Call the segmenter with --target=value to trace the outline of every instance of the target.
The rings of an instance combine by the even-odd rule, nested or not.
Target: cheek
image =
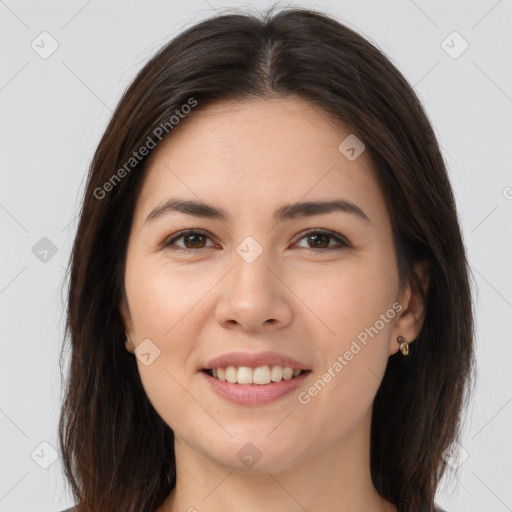
[[[325,401],[325,406],[330,408],[329,401],[339,406],[333,410],[344,410],[347,418],[358,418],[370,405],[378,389],[388,361],[390,333],[398,314],[394,307],[398,286],[398,277],[395,266],[386,264],[388,260],[374,256],[369,256],[346,268],[329,269],[329,277],[316,280],[317,284],[323,283],[307,301],[308,306],[315,312],[329,329],[328,333],[318,337],[319,351],[322,355],[322,367],[317,384],[311,393],[319,398],[318,403]],[[307,293],[304,287],[302,293]]]
[[[391,327],[391,314],[384,324],[379,320],[392,306],[398,293],[398,276],[393,261],[388,265],[385,260],[374,254],[368,254],[358,259],[348,260],[336,265],[330,265],[319,271],[311,272],[309,278],[298,277],[293,285],[294,292],[309,307],[309,313],[305,310],[307,316],[317,321],[323,338],[332,346],[334,342],[337,349],[350,345],[350,341],[376,324],[379,331],[386,335]]]
[[[208,289],[214,284],[213,277],[209,278],[202,273],[196,273],[184,268],[172,268],[165,262],[140,261],[134,261],[133,266],[127,273],[127,292],[130,299],[130,307],[135,327],[138,331],[139,336],[152,336],[162,339],[171,339],[175,331],[179,329],[181,320],[190,315]]]
[[[163,419],[171,426],[173,420],[169,411],[188,409],[191,405],[183,386],[189,388],[190,370],[186,365],[195,346],[193,341],[197,334],[194,330],[194,324],[191,320],[196,306],[204,294],[202,281],[208,278],[194,277],[188,273],[171,270],[160,265],[134,260],[131,267],[127,265],[126,286],[135,333],[135,338],[138,345],[145,340],[150,340],[148,347],[152,362],[148,365],[144,364],[144,359],[137,358],[138,371],[145,391],[151,403]]]

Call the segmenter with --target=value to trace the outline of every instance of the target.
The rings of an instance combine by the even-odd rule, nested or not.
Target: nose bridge
[[[246,292],[257,291],[261,292],[265,288],[272,285],[272,274],[269,269],[271,252],[268,247],[263,246],[264,242],[261,235],[257,237],[261,240],[259,242],[253,235],[246,236],[236,247],[232,259],[233,268],[232,277],[235,281],[234,284],[236,288],[242,287]],[[253,290],[255,286],[257,290]]]
[[[217,308],[217,320],[225,326],[234,322],[249,330],[256,330],[268,324],[283,326],[291,320],[291,310],[282,289],[283,285],[270,269],[272,252],[252,236],[247,236],[236,246],[232,256],[232,269],[224,286]]]

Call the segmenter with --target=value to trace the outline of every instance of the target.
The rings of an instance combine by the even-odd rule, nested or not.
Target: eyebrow
[[[352,214],[368,223],[370,221],[366,214],[355,204],[349,201],[342,199],[335,199],[326,201],[312,201],[292,203],[283,205],[274,212],[272,217],[274,222],[292,219],[336,212],[340,212]],[[175,212],[182,213],[201,218],[217,218],[223,221],[229,221],[231,217],[226,210],[209,204],[199,200],[186,200],[174,198],[170,198],[160,205],[154,208],[145,219],[145,223]]]

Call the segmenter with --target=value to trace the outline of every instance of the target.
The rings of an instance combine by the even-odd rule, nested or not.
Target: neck
[[[364,429],[359,426],[335,445],[321,451],[317,450],[305,451],[300,459],[295,459],[294,464],[284,471],[274,472],[265,469],[256,471],[241,473],[238,468],[225,466],[194,450],[179,437],[175,437],[175,448],[177,476],[176,486],[157,512],[234,512],[242,509],[246,512],[284,512],[301,510],[329,512],[396,512],[397,508],[378,494],[372,482],[370,472],[369,441],[371,413],[363,420]]]

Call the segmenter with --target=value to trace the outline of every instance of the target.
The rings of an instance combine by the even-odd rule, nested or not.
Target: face
[[[139,373],[148,398],[164,421],[173,429],[177,441],[207,461],[240,471],[252,471],[243,455],[262,456],[253,468],[275,472],[299,465],[323,451],[340,446],[356,432],[369,428],[372,404],[390,356],[398,350],[397,335],[413,339],[419,331],[409,288],[400,289],[390,219],[368,155],[364,150],[357,158],[337,147],[352,132],[314,106],[298,98],[219,103],[191,116],[152,153],[136,206],[127,252],[125,283],[127,302],[121,305],[126,330],[133,344],[126,348],[136,354]],[[229,378],[278,380],[281,366],[304,370],[297,377],[267,384],[227,383],[207,374],[205,370],[229,367]],[[170,200],[203,202],[218,210],[207,216],[208,209],[181,211],[169,207],[154,211]],[[293,207],[294,203],[338,201],[338,209]],[[226,355],[226,359],[210,365],[211,360]]]

